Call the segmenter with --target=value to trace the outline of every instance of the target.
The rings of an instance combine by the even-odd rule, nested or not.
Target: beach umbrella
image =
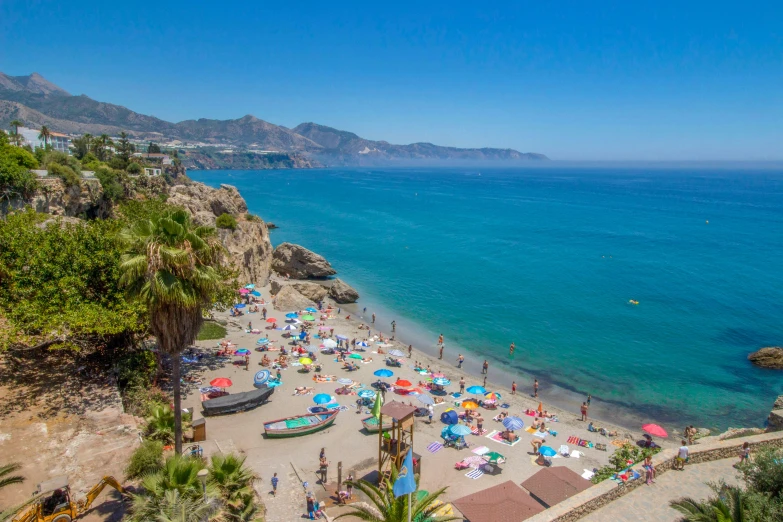
[[[521,429],[524,427],[524,423],[522,419],[515,416],[506,417],[502,422],[505,428],[512,431]]]
[[[425,394],[421,394],[417,396],[417,400],[423,404],[428,405],[433,405],[434,401],[431,396]]]
[[[249,290],[245,288],[241,288],[240,290],[239,288],[239,293],[243,295],[250,293],[250,290]]]
[[[552,447],[546,446],[542,446],[539,450],[539,454],[546,457],[552,457],[556,455],[558,453]]]
[[[492,392],[485,394],[485,399],[487,400],[496,401],[501,399],[501,395],[498,393]]]
[[[287,325],[282,329],[285,331],[297,331],[299,328],[297,326],[290,324],[288,325]]]
[[[651,435],[658,437],[665,438],[669,436],[665,429],[656,424],[645,424],[642,426],[642,430]]]
[[[313,401],[317,404],[326,404],[332,401],[332,397],[330,395],[322,393],[319,393],[313,397]]]
[[[390,352],[389,350],[389,355],[396,357],[404,357],[405,355],[402,351],[396,350],[391,350]]]
[[[242,303],[239,303],[234,305],[235,308],[242,308],[246,307],[246,304]]]
[[[445,374],[441,373],[432,373],[431,376],[433,379],[436,378],[444,378],[446,377]]]
[[[336,381],[340,384],[346,385],[350,385],[353,384],[353,380],[352,380],[348,378],[341,378]]]
[[[471,430],[469,427],[462,424],[457,424],[449,426],[449,432],[457,436],[463,436],[471,434]]]
[[[404,387],[409,387],[413,384],[409,381],[404,379],[399,379],[395,382],[395,386]]]
[[[267,323],[276,323],[278,319],[274,318],[271,317],[266,320]]]
[[[309,308],[305,308],[305,312],[306,311],[310,313],[317,313],[317,311],[316,309],[312,307],[307,307]]]
[[[374,375],[380,377],[389,377],[393,376],[393,371],[386,369],[379,369],[374,372]]]
[[[505,458],[502,454],[492,451],[481,456],[488,462],[494,464],[502,463],[505,462]]]
[[[360,398],[365,399],[370,399],[375,397],[377,393],[373,390],[369,389],[362,389],[357,394]]]
[[[349,354],[349,358],[354,359],[361,359],[363,358],[360,354],[354,353],[350,355]]]
[[[261,295],[260,293],[256,291],[253,291],[249,294],[255,297],[260,297]]]
[[[365,348],[369,346],[368,343],[367,343],[363,341],[359,341],[361,342],[357,342],[356,346]]]
[[[262,338],[258,340],[257,339],[257,344],[267,344],[269,343],[269,339],[267,338]]]
[[[313,363],[312,359],[308,357],[303,357],[299,359],[299,362],[304,365],[309,365]]]
[[[475,401],[471,400],[464,400],[461,406],[467,410],[474,410],[478,409],[478,405]]]
[[[446,386],[452,383],[450,380],[445,378],[433,378],[433,383],[440,386]]]
[[[248,284],[243,288],[251,290],[255,288],[255,284]]]
[[[303,332],[300,332],[299,337],[300,340],[304,340],[306,338],[307,334],[305,331],[301,331]]]
[[[314,352],[320,349],[320,347],[318,346],[312,345],[308,345],[305,349],[310,352]]]
[[[295,312],[290,312],[284,315],[290,319],[297,318],[298,316],[299,315]]]
[[[335,348],[337,345],[336,341],[329,339],[327,339],[323,341],[323,346],[327,348]]]
[[[343,341],[348,340],[348,337],[344,335],[337,335],[336,338]]]
[[[319,329],[319,331],[329,331],[333,328],[326,326],[320,326]]]
[[[267,370],[260,370],[255,374],[254,379],[254,385],[261,385],[265,383],[269,380],[270,376],[270,372]]]
[[[383,404],[382,393],[381,395],[380,393],[376,395],[374,404],[372,408],[371,413],[375,418],[379,418],[380,416],[381,409]]]
[[[244,348],[240,348],[234,352],[234,355],[247,355],[251,353],[250,350]]]
[[[308,314],[302,316],[301,319],[305,321],[313,321],[315,320],[314,316]]]
[[[481,386],[474,385],[467,388],[466,392],[476,395],[482,395],[486,393],[486,390]]]
[[[214,380],[210,381],[210,385],[214,387],[220,388],[224,388],[231,387],[233,383],[230,379],[222,377],[221,377],[213,379]]]

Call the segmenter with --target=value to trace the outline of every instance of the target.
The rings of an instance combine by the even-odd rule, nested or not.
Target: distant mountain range
[[[469,160],[473,161],[492,160],[520,161],[549,159],[542,154],[522,153],[512,149],[443,147],[427,143],[400,145],[364,139],[352,133],[313,123],[304,123],[292,129],[270,123],[249,115],[233,120],[200,119],[171,123],[152,116],[143,115],[121,106],[94,100],[85,95],[74,96],[36,73],[26,76],[10,76],[0,72],[0,125],[6,129],[10,120],[19,119],[29,126],[38,127],[45,124],[52,130],[66,133],[117,134],[124,131],[141,139],[159,140],[163,138],[211,144],[229,144],[245,148],[303,153],[327,164],[366,165],[405,161]]]

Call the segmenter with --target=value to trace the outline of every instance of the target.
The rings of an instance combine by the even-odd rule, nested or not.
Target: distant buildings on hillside
[[[52,131],[50,131],[48,142],[51,148],[58,151],[70,154],[70,149],[71,141],[68,135]],[[44,141],[39,138],[40,130],[23,127],[19,127],[18,130],[19,134],[23,137],[25,142],[21,145],[28,144],[34,149],[39,148],[44,148]]]

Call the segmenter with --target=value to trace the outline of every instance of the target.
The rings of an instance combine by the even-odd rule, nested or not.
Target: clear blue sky
[[[569,160],[783,160],[783,1],[573,2],[526,1],[508,2],[244,2],[154,1],[108,2],[12,0],[0,2],[0,70],[13,76],[37,72],[74,94],[83,94],[172,121],[202,117],[225,119],[251,114],[289,128],[307,120],[355,132],[363,137],[401,143],[428,141],[443,145],[509,147]]]

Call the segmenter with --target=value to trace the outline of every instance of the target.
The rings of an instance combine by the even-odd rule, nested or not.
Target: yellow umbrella
[[[303,357],[299,359],[299,362],[304,365],[309,365],[313,363],[312,359],[311,359],[307,357]]]
[[[471,400],[467,400],[462,403],[462,407],[466,409],[467,410],[474,410],[478,409],[479,405],[475,402]]]

